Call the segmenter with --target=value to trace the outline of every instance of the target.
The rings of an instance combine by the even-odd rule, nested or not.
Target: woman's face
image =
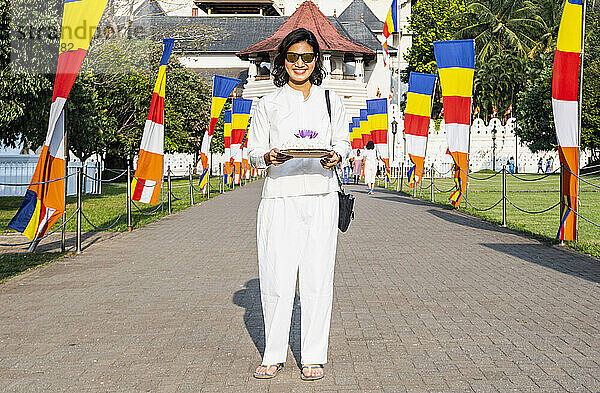
[[[284,62],[286,70],[289,76],[290,82],[296,84],[305,84],[314,70],[316,62],[316,58],[312,46],[305,42],[299,42],[290,46],[286,54],[286,58]],[[293,63],[288,58],[290,53],[299,55],[308,54],[313,54],[311,62],[304,62],[301,55]]]

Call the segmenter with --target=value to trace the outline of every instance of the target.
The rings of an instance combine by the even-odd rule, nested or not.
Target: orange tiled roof
[[[254,44],[243,50],[238,52],[237,55],[244,58],[251,54],[275,51],[284,37],[292,31],[298,28],[302,27],[307,29],[314,33],[320,46],[321,51],[334,51],[358,53],[374,55],[374,51],[359,44],[341,35],[333,25],[312,1],[305,1],[295,11],[272,35],[259,42]]]

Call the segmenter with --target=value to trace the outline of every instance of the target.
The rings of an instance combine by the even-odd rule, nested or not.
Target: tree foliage
[[[469,16],[462,16],[466,10],[465,0],[420,0],[412,5],[412,14],[409,21],[409,28],[412,34],[412,45],[410,51],[404,57],[408,64],[408,68],[401,74],[401,79],[404,83],[408,83],[410,72],[418,72],[436,74],[437,70],[433,46],[433,42],[452,39],[459,30],[466,26]],[[434,96],[433,111],[434,117],[440,113],[442,106],[440,89],[438,88]],[[405,108],[406,102],[405,97],[400,104],[401,108]]]
[[[522,92],[518,94],[516,109],[517,126],[516,133],[533,151],[548,150],[555,149],[557,145],[551,102],[551,97],[553,62],[554,52],[548,52],[539,54],[527,60],[527,81]],[[600,7],[592,3],[588,5],[586,19],[586,32],[582,105],[582,120],[581,147],[592,149],[592,155],[599,159],[600,138]]]
[[[474,79],[474,92],[473,96],[474,106],[479,106],[481,110],[481,114],[483,118],[490,118],[493,112],[493,109],[497,109],[499,114],[503,115],[507,110],[516,100],[518,92],[522,89],[525,83],[526,75],[526,60],[511,54],[504,54],[502,55],[495,55],[486,62],[477,64]]]
[[[109,0],[109,5],[93,40],[79,75],[71,91],[66,108],[66,120],[69,148],[81,161],[96,153],[118,157],[132,156],[137,153],[146,120],[162,52],[162,42],[157,37],[171,36],[179,38],[178,45],[187,40],[193,40],[193,50],[205,46],[207,42],[220,33],[217,28],[210,30],[200,25],[189,26],[182,24],[171,26],[169,31],[158,31],[146,25],[145,29],[134,31],[135,22],[144,17],[134,13],[135,0]],[[20,144],[34,148],[42,145],[46,134],[57,56],[57,52],[63,2],[59,0],[12,0],[13,5],[23,4],[18,7],[10,7],[7,1],[0,2],[0,142],[13,147]],[[181,66],[174,55],[168,65],[165,110],[165,152],[193,152],[199,150],[199,141],[208,123],[210,99],[210,89],[207,83],[195,73]],[[17,35],[21,32],[37,31],[29,51],[11,45],[11,33]]]
[[[437,68],[435,62],[435,58],[433,48],[433,42],[436,41],[452,39],[453,36],[466,25],[469,15],[459,16],[466,12],[466,6],[464,0],[420,0],[412,5],[412,14],[409,21],[409,28],[412,33],[412,45],[409,53],[405,55],[405,59],[408,63],[408,67],[406,71],[402,76],[402,80],[406,83],[408,82],[409,73],[413,71],[428,73],[436,73]]]
[[[100,125],[102,118],[98,111],[98,93],[94,85],[94,78],[92,74],[88,73],[83,73],[77,78],[71,91],[67,105],[65,124],[67,131],[67,142],[72,152],[80,161],[84,161],[95,153],[100,151],[103,143]]]
[[[470,23],[455,34],[460,38],[474,38],[477,51],[477,57],[480,62],[485,62],[493,56],[509,53],[523,57],[527,57],[538,45],[538,39],[547,27],[539,13],[539,9],[533,1],[527,0],[468,0],[467,9],[461,16],[467,17]]]
[[[0,4],[0,143],[13,147],[21,143],[28,147],[33,146],[39,141],[38,133],[45,134],[47,126],[42,119],[48,117],[48,108],[39,106],[41,102],[49,102],[52,95],[47,93],[52,86],[49,63],[56,63],[58,43],[56,24],[60,16],[59,1],[35,0],[2,0]],[[18,50],[11,48],[11,42]]]
[[[517,126],[515,130],[516,135],[534,152],[551,150],[556,148],[556,134],[553,121],[551,87],[552,85],[552,54],[548,54],[531,63],[527,76],[527,80],[523,90],[517,94],[518,97],[514,113],[517,121]]]

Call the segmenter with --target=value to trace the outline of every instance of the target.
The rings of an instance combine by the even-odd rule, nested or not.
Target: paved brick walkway
[[[294,357],[299,351],[299,303],[294,311],[288,364],[275,381],[257,381],[251,377],[264,343],[258,285],[255,240],[255,217],[261,185],[259,181],[129,233],[93,245],[80,255],[22,275],[0,286],[0,391],[17,392],[90,391],[106,392],[291,391],[471,391],[600,392],[600,262],[569,251],[552,247],[450,210],[379,190],[373,198],[365,195],[363,187],[351,187],[358,196],[356,218],[349,231],[339,237],[329,363],[325,380],[309,383],[300,381]]]

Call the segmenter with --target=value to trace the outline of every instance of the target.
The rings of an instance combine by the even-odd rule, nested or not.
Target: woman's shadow
[[[245,307],[244,322],[247,330],[262,358],[264,354],[265,347],[264,324],[260,293],[260,286],[259,279],[255,278],[250,280],[245,283],[245,288],[238,291],[233,295],[233,303],[241,307]],[[293,355],[299,367],[301,359],[300,353],[301,341],[300,327],[301,329],[301,313],[299,297],[296,292],[294,300],[289,338],[289,344]]]

